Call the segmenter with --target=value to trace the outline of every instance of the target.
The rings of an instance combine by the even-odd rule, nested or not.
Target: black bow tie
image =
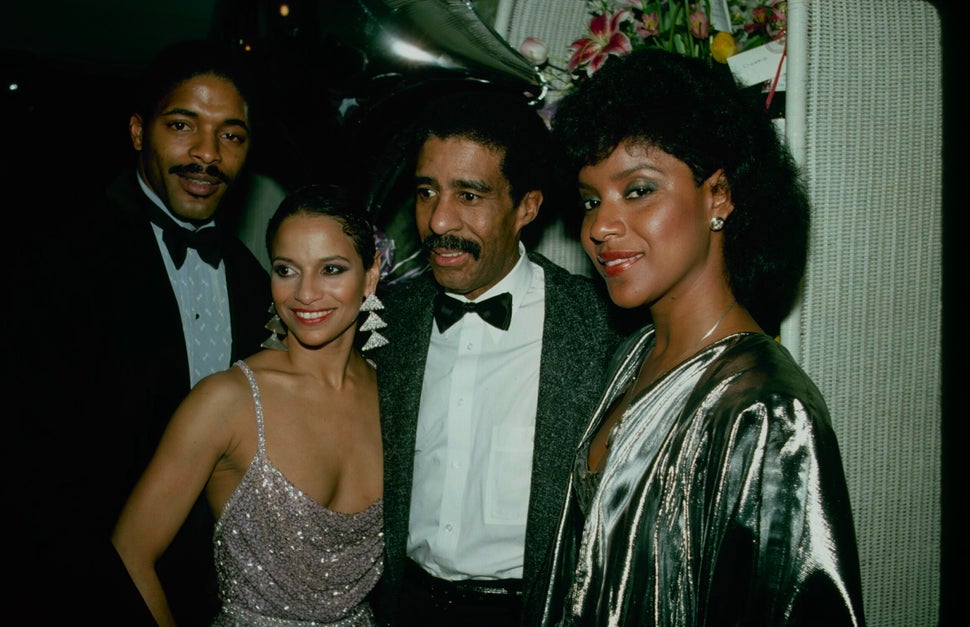
[[[169,251],[176,268],[181,268],[184,263],[188,248],[195,248],[202,260],[214,268],[218,268],[221,258],[217,230],[213,225],[193,231],[180,226],[160,209],[152,203],[150,217],[152,222],[163,229],[163,239]]]
[[[502,330],[507,330],[510,324],[512,312],[512,297],[510,293],[503,293],[480,302],[476,301],[466,302],[456,299],[439,292],[435,299],[433,313],[439,329],[442,333],[462,318],[465,313],[474,312],[486,322]]]

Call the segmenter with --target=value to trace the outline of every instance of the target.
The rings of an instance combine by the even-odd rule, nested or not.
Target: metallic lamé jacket
[[[654,341],[650,325],[628,339],[614,357],[610,380],[582,441],[552,553],[552,575],[546,595],[542,625],[691,627],[720,626],[864,625],[858,557],[852,517],[840,454],[823,397],[783,346],[762,334],[741,333],[720,340],[649,386],[631,404],[618,430],[585,517],[576,499],[579,478],[585,471],[587,445],[613,402],[625,392]]]

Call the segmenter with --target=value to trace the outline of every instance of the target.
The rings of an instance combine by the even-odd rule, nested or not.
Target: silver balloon
[[[545,96],[546,82],[538,68],[511,46],[480,17],[470,2],[454,0],[328,0],[320,4],[321,32],[329,39],[355,51],[360,63],[353,96],[363,98],[387,96],[390,92],[427,81],[446,80],[466,80],[490,83],[502,88],[520,91],[533,103],[538,103]]]

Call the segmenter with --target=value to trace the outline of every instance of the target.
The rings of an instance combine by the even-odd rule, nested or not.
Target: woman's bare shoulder
[[[233,366],[227,369],[210,374],[199,381],[189,394],[189,398],[195,396],[199,402],[217,405],[237,402],[239,396],[250,397],[250,387],[244,372],[238,366]]]
[[[208,375],[197,383],[178,407],[173,417],[172,423],[180,423],[193,430],[202,429],[206,431],[228,429],[232,430],[239,420],[248,418],[252,415],[253,398],[246,376],[240,368],[234,367]]]

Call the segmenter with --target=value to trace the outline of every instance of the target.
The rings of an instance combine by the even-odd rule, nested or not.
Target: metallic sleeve
[[[694,627],[704,625],[864,625],[858,558],[853,521],[839,450],[823,397],[783,347],[763,335],[741,334],[720,341],[643,392],[631,405],[614,444],[587,517],[572,502],[566,503],[560,522],[543,624]],[[642,342],[630,348],[632,359],[622,360],[586,433],[593,434],[604,410],[620,393],[642,359]]]

